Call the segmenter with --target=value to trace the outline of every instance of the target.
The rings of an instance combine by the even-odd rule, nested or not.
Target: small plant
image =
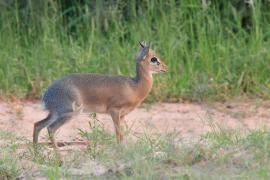
[[[3,154],[3,150],[2,148],[0,155],[0,179],[6,180],[10,179],[14,179],[19,175],[21,171],[18,165],[18,158],[15,158],[9,154],[11,152],[4,152]]]
[[[5,140],[5,143],[4,144],[0,144],[0,179],[8,180],[9,179],[15,179],[21,173],[21,169],[19,165],[19,158],[17,154],[16,155],[19,144],[19,139],[17,138],[12,134],[8,132],[0,130],[0,138],[1,140]]]
[[[26,157],[34,162],[38,163],[39,164],[54,165],[55,163],[55,159],[57,159],[57,156],[54,151],[51,150],[46,147],[46,145],[38,144],[28,143],[27,146],[28,149],[26,153],[25,154]]]
[[[85,131],[81,129],[79,129],[79,133],[83,139],[84,138],[91,143],[90,144],[88,147],[88,149],[92,158],[96,158],[96,156],[102,152],[102,146],[105,145],[111,144],[113,140],[111,135],[105,131],[104,126],[97,118],[96,113],[92,113],[91,115],[90,113],[90,119],[89,123],[90,131]]]
[[[56,161],[54,161],[54,165],[53,166],[48,168],[47,173],[47,177],[51,180],[56,180],[60,179],[59,167],[59,163],[56,159]]]

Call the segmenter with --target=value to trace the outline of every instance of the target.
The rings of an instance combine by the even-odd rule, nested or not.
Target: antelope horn
[[[140,42],[139,43],[143,49],[144,47],[146,46],[142,44],[144,43]]]

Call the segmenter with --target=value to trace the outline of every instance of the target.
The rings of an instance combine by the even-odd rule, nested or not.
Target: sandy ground
[[[126,117],[126,123],[131,130],[131,133],[136,136],[142,133],[146,130],[155,133],[161,133],[175,131],[179,133],[183,137],[193,138],[212,130],[211,124],[218,124],[223,127],[230,128],[238,128],[251,129],[265,127],[270,127],[270,101],[265,101],[259,99],[255,100],[246,100],[242,101],[236,100],[223,103],[161,103],[155,104],[148,108],[139,107],[128,115]],[[2,102],[0,104],[0,128],[15,133],[16,135],[25,137],[30,140],[32,139],[33,124],[38,121],[46,117],[47,113],[42,107],[40,102]],[[57,141],[75,141],[81,139],[77,129],[90,130],[88,123],[89,119],[89,114],[81,114],[70,121],[59,129],[57,133]],[[104,126],[108,131],[113,132],[114,130],[112,121],[109,115],[102,114],[98,114],[97,118]],[[47,131],[43,130],[40,136],[40,141],[44,141],[47,135]]]

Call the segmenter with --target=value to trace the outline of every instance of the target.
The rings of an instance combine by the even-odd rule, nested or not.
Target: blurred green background
[[[170,0],[166,1],[158,0],[80,0],[76,1],[66,0],[0,0],[0,96],[5,97],[13,96],[25,98],[39,98],[44,89],[54,80],[66,74],[74,72],[89,72],[135,76],[135,55],[138,49],[138,42],[144,40],[152,45],[151,46],[169,66],[169,73],[162,75],[156,75],[154,87],[148,99],[150,101],[176,101],[180,98],[192,100],[199,100],[207,98],[218,99],[241,95],[256,96],[270,98],[270,1],[264,0],[229,0],[225,1],[215,0]]]

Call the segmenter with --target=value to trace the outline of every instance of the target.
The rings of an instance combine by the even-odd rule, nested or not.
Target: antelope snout
[[[160,72],[164,72],[163,73],[168,71],[168,66],[164,64],[162,64],[162,66],[160,70]]]

